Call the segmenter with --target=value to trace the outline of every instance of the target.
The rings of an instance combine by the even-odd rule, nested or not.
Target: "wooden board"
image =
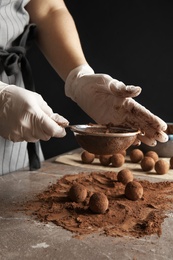
[[[148,176],[166,180],[173,180],[173,169],[170,169],[169,172],[163,175],[157,175],[154,169],[152,171],[148,172],[143,172],[141,168],[140,163],[132,163],[130,160],[129,156],[126,156],[126,158],[125,162],[122,167],[116,168],[110,165],[111,166],[102,166],[99,161],[100,160],[96,158],[92,164],[86,164],[82,163],[81,158],[82,149],[77,149],[75,150],[74,150],[65,154],[56,157],[55,162],[60,163],[66,164],[67,165],[76,166],[88,169],[96,170],[115,171],[117,172],[121,170],[121,169],[128,168],[132,171],[134,175]],[[163,159],[169,162],[169,158],[161,158]]]

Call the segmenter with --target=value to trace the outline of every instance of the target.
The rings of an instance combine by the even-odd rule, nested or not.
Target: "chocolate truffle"
[[[166,174],[169,170],[170,166],[168,162],[162,159],[159,159],[155,164],[155,169],[156,173],[161,175]]]
[[[125,157],[120,153],[116,153],[118,154],[114,154],[111,156],[111,160],[112,166],[116,167],[120,167],[124,164],[125,160]]]
[[[125,195],[127,199],[132,200],[134,201],[139,199],[142,198],[143,194],[143,189],[142,185],[139,182],[135,181],[130,181],[132,182],[128,182],[125,187]]]
[[[125,151],[127,150],[122,150],[124,151],[118,152],[121,154],[125,157],[127,152]]]
[[[154,151],[149,151],[145,153],[145,156],[148,156],[154,159],[155,162],[158,161],[159,157],[157,153]]]
[[[117,176],[117,180],[123,184],[126,185],[128,182],[133,181],[133,176],[132,172],[128,169],[122,169],[122,170],[118,172]]]
[[[90,164],[94,161],[95,157],[95,155],[87,151],[83,151],[81,155],[81,159],[83,163]]]
[[[134,149],[130,152],[130,156],[131,162],[136,163],[140,162],[143,158],[144,156],[143,152],[139,149]]]
[[[86,199],[87,195],[87,189],[81,184],[76,183],[72,185],[69,191],[69,194],[68,194],[70,198],[73,202],[78,202],[76,203],[82,202]]]
[[[173,157],[171,157],[170,160],[170,169],[173,169]]]
[[[99,160],[101,164],[101,165],[106,166],[108,166],[111,162],[111,155],[101,155],[99,156]]]
[[[154,159],[148,156],[144,156],[144,157],[141,162],[141,167],[143,171],[151,171],[154,167],[155,163]]]
[[[89,207],[93,213],[96,213],[101,214],[105,213],[108,208],[109,202],[107,197],[104,193],[98,192],[95,193],[94,192],[90,198],[89,203]]]

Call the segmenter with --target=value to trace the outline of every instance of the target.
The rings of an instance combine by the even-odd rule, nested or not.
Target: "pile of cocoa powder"
[[[161,225],[166,217],[166,213],[173,208],[173,182],[166,181],[160,182],[152,182],[145,180],[135,179],[143,185],[144,193],[142,199],[135,201],[128,200],[124,194],[125,185],[117,181],[117,173],[112,171],[108,171],[106,172],[91,172],[85,173],[83,172],[71,175],[66,175],[53,184],[40,194],[33,200],[28,202],[24,205],[24,209],[27,214],[34,216],[36,219],[45,223],[52,222],[56,225],[64,228],[74,233],[75,238],[85,235],[95,233],[95,232],[109,236],[126,236],[141,237],[147,235],[156,234],[160,236],[162,232]],[[88,206],[90,196],[96,191],[104,193],[108,198],[109,202],[109,207],[105,214],[95,214],[91,212]],[[71,201],[68,196],[68,192],[71,186],[76,182],[82,184],[87,188],[88,192],[86,200],[81,203],[76,203]]]

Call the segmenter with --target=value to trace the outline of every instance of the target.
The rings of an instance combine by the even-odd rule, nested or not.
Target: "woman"
[[[98,123],[105,124],[112,123],[116,125],[131,126],[138,128],[145,132],[145,136],[140,136],[138,142],[142,141],[149,145],[155,145],[157,141],[163,142],[167,141],[167,136],[164,132],[166,129],[166,123],[136,102],[133,98],[139,95],[141,91],[141,87],[127,86],[123,83],[105,74],[95,74],[93,70],[89,65],[83,53],[77,31],[72,17],[68,11],[63,0],[1,0],[0,5],[0,42],[0,160],[1,164],[0,169],[0,174],[4,174],[25,167],[28,163],[28,156],[29,154],[30,170],[40,168],[38,150],[41,155],[38,140],[48,140],[52,137],[62,137],[66,134],[64,128],[59,125],[69,123],[63,116],[53,112],[40,95],[34,92],[34,85],[32,79],[28,62],[25,55],[28,48],[33,38],[37,41],[38,45],[45,56],[55,70],[65,83],[65,91],[66,95],[76,102],[90,117]]]

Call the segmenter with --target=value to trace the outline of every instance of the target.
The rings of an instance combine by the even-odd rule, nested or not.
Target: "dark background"
[[[173,84],[173,4],[171,0],[154,1],[132,0],[106,0],[108,1],[96,0],[91,1],[85,0],[66,0],[65,2],[75,21],[80,37],[84,52],[91,67],[98,73],[106,73],[117,79],[122,81],[126,84],[138,85],[142,87],[142,93],[135,99],[167,122],[173,122],[172,103],[172,97],[171,93]],[[88,123],[93,121],[74,103],[64,95],[64,83],[47,62],[36,46],[33,46],[28,55],[32,66],[37,90],[52,108],[56,112],[64,116],[73,124]],[[53,138],[46,142],[42,142],[43,151],[46,159],[79,147],[71,131],[67,129],[67,136],[61,139]]]

